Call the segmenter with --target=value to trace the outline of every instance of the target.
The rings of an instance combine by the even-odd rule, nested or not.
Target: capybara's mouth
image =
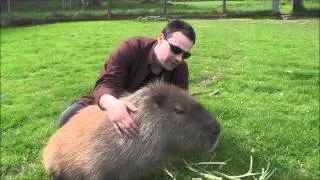
[[[209,150],[209,152],[213,152],[216,148],[218,144],[219,140],[219,136],[218,134],[215,138],[214,142],[212,146]]]

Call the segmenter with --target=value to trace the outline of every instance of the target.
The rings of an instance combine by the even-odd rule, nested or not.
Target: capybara
[[[101,110],[97,105],[91,105],[81,110],[76,114],[62,127],[52,136],[44,150],[43,158],[45,167],[50,175],[55,179],[72,180],[78,179],[89,180],[102,180],[107,179],[118,180],[136,179],[145,177],[151,172],[164,166],[182,153],[189,152],[198,152],[212,149],[217,143],[220,130],[220,125],[198,102],[185,91],[177,87],[163,83],[153,83],[124,98],[130,101],[138,107],[138,111],[129,113],[140,128],[140,132],[139,136],[132,138],[121,138],[117,133],[113,126],[106,116],[106,112]]]

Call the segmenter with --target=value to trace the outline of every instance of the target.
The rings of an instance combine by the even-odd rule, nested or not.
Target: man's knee
[[[74,103],[68,107],[60,114],[59,121],[59,127],[61,127],[75,114],[80,110],[85,107],[85,105],[76,103]]]

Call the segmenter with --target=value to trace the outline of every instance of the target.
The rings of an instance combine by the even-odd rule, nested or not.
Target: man
[[[184,60],[190,57],[190,51],[195,43],[196,37],[195,33],[191,25],[181,20],[172,20],[162,31],[157,39],[153,39],[141,37],[137,37],[126,40],[116,49],[112,53],[106,62],[95,85],[94,89],[91,95],[83,97],[75,102],[60,115],[60,128],[73,115],[78,111],[84,107],[91,104],[97,104],[101,109],[106,111],[108,119],[112,122],[119,135],[125,135],[129,137],[137,136],[139,133],[139,129],[127,112],[139,110],[130,102],[118,99],[124,92],[134,92],[149,82],[160,80],[180,87],[186,90],[188,89],[188,66]]]

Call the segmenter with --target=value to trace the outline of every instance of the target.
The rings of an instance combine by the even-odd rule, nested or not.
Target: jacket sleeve
[[[125,79],[128,73],[128,71],[132,62],[137,55],[137,44],[135,44],[129,40],[127,40],[120,44],[120,46],[112,52],[112,53],[109,57],[100,73],[99,77],[95,84],[95,87],[93,93],[95,103],[98,104],[100,97],[104,94],[109,94],[114,96],[118,98],[124,90],[123,90]]]

